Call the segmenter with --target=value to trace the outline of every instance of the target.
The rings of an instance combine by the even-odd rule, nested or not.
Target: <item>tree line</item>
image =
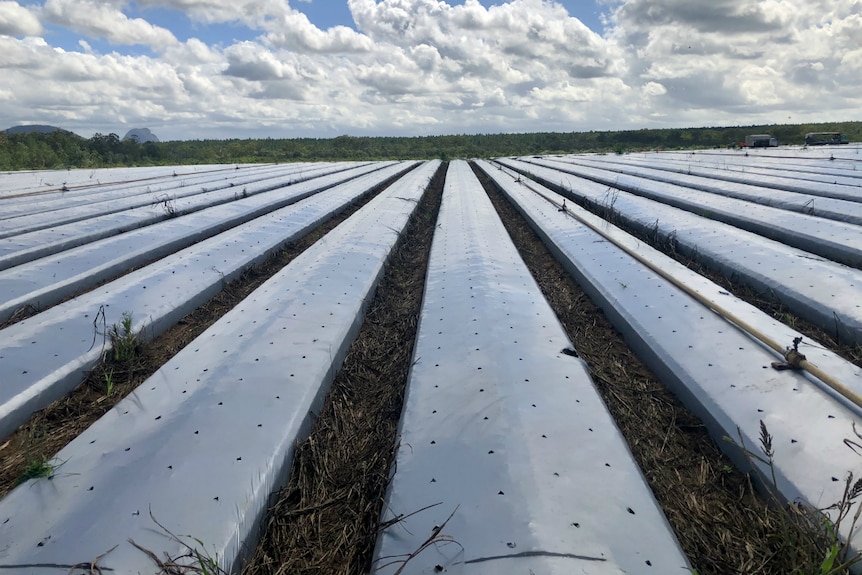
[[[484,158],[519,155],[594,152],[622,152],[643,150],[708,148],[734,146],[743,141],[748,134],[769,133],[783,144],[803,144],[806,132],[838,131],[855,141],[862,141],[862,122],[840,122],[787,125],[771,125],[674,129],[648,129],[621,131],[555,132],[404,137],[367,137],[343,136],[328,138],[194,140],[139,143],[133,140],[122,141],[116,134],[96,134],[90,138],[83,138],[71,132],[60,130],[48,133],[0,133],[0,170],[87,168],[124,166],[243,163],[271,163],[295,161]]]

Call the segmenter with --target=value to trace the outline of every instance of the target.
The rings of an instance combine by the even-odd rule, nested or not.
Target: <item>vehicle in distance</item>
[[[747,135],[745,138],[744,147],[776,147],[779,145],[777,139],[768,134],[756,134],[752,135]]]
[[[846,144],[850,143],[848,137],[843,135],[839,132],[808,132],[805,137],[805,145],[823,145]]]

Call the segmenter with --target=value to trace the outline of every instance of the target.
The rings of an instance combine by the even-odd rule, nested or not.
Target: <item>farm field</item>
[[[220,571],[254,573],[614,572],[791,573],[799,566],[821,566],[830,545],[814,511],[789,520],[780,504],[789,500],[815,511],[843,501],[830,515],[850,557],[861,548],[853,527],[862,437],[856,434],[862,401],[862,176],[859,146],[504,158],[494,160],[245,165],[0,174],[0,567],[12,573],[106,569],[120,573]],[[773,368],[792,347],[804,354],[809,371]]]

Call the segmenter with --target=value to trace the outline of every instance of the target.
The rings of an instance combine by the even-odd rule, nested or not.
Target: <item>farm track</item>
[[[15,487],[24,475],[29,465],[48,460],[68,443],[118,403],[183,348],[273,275],[395,181],[395,177],[377,186],[344,210],[297,241],[288,243],[258,266],[248,268],[236,279],[226,284],[223,290],[160,336],[141,346],[132,362],[115,363],[101,362],[76,389],[37,413],[6,438],[0,438],[0,500]],[[112,373],[113,392],[108,396],[105,383],[107,373]],[[119,276],[131,273],[135,269],[130,269]],[[25,317],[17,317],[18,322]]]
[[[581,356],[587,363],[599,391],[614,418],[685,551],[698,573],[719,575],[756,573],[786,575],[805,562],[818,566],[826,548],[806,534],[805,527],[792,519],[782,508],[770,506],[754,489],[747,476],[735,469],[709,436],[705,427],[656,377],[635,355],[604,315],[568,275],[528,225],[481,170],[474,167],[511,237]]]
[[[297,447],[288,483],[276,494],[263,525],[260,543],[243,571],[243,575],[308,574],[361,574],[369,571],[391,463],[396,447],[396,434],[405,386],[410,366],[422,297],[427,263],[447,166],[443,164],[435,175],[414,216],[394,249],[361,328],[346,357],[308,438]]]

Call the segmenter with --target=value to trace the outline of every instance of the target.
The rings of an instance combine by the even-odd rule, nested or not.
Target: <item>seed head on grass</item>
[[[762,419],[760,422],[760,439],[761,449],[771,464],[773,460],[774,453],[772,441],[773,439]]]

